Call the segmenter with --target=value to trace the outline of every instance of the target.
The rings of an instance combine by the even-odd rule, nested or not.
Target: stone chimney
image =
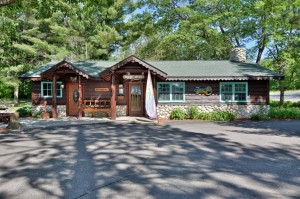
[[[230,56],[229,60],[232,61],[241,62],[245,62],[246,60],[246,49],[244,48],[237,47],[233,48],[230,52]]]

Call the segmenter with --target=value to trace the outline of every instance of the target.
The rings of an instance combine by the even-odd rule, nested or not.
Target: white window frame
[[[229,102],[248,102],[248,82],[220,82],[219,86],[219,90],[220,102],[226,102],[224,103]],[[246,100],[234,100],[235,92],[236,94],[235,89],[235,85],[237,84],[244,84],[246,86],[246,90],[245,92],[246,96]],[[222,100],[222,91],[221,86],[224,85],[232,85],[232,91],[231,100]]]
[[[157,85],[157,98],[158,102],[185,102],[185,92],[186,88],[185,86],[185,82],[158,82]],[[183,100],[172,100],[172,84],[176,84],[175,83],[183,84],[183,91],[182,96],[183,94]],[[171,100],[159,100],[159,85],[163,85],[161,84],[168,84],[170,89],[169,92],[169,99]]]
[[[52,96],[52,82],[42,81],[41,84],[41,97],[46,98],[51,98]],[[47,85],[45,84],[50,84],[51,86],[51,95],[44,95],[43,89],[44,91],[44,85]],[[56,88],[57,91],[59,89],[60,91],[60,95],[58,96],[59,95],[55,96],[58,98],[62,98],[62,86],[61,88],[62,83],[63,82],[59,81],[55,83],[60,85],[59,86],[59,87]]]

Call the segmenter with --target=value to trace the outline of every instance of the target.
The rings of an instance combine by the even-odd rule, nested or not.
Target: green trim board
[[[219,90],[220,102],[248,102],[248,82],[220,82],[219,85]]]
[[[185,102],[185,82],[158,82],[157,85],[157,96],[158,102]]]
[[[51,98],[52,96],[52,82],[42,81],[41,84],[41,97],[46,98]],[[62,98],[62,86],[61,88],[62,83],[63,82],[59,81],[57,83],[57,92],[59,92],[59,95],[55,96],[58,98]]]

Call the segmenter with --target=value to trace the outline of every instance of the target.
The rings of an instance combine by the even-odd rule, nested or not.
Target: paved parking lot
[[[138,124],[127,124],[107,123],[27,130],[24,134],[13,135],[13,134],[0,135],[0,198],[6,199],[21,198],[25,199],[40,198],[171,198],[300,198],[300,121],[241,122],[223,123],[185,121],[183,122],[173,121],[161,126]]]

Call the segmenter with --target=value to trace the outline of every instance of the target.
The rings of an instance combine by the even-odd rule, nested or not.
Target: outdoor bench
[[[92,117],[93,115],[93,113],[102,112],[109,113],[111,112],[110,101],[111,100],[83,100],[83,112],[86,113],[92,113]]]

